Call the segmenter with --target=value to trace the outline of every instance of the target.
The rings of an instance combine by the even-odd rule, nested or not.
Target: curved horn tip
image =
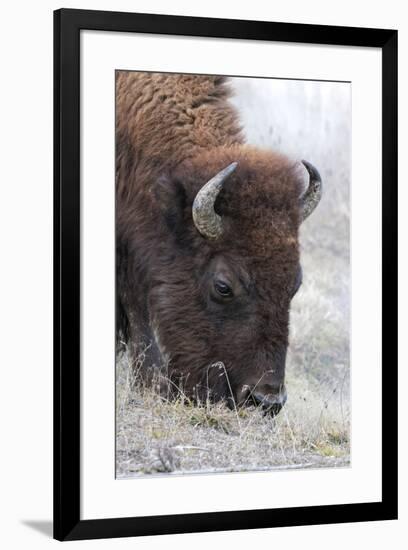
[[[236,162],[233,162],[216,174],[216,176],[209,181],[216,180],[221,186],[225,180],[235,171],[238,165],[238,162],[234,161]]]
[[[322,194],[322,180],[320,175],[318,171],[312,164],[305,160],[302,160],[302,164],[304,165],[308,172],[309,176],[309,182],[308,186],[306,190],[303,194],[301,198],[301,220],[304,221],[314,210],[320,201]]]
[[[302,164],[304,165],[308,172],[311,177],[313,177],[314,180],[319,180],[317,181],[321,182],[321,177],[317,169],[309,162],[305,160],[301,160]]]
[[[228,176],[229,175],[237,168],[239,162],[235,161],[233,162],[225,168],[225,173],[226,171]]]

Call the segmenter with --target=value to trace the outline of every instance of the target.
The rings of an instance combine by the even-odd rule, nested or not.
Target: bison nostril
[[[251,396],[256,406],[260,406],[266,412],[272,414],[272,416],[276,416],[280,411],[284,405],[287,399],[286,392],[281,393],[274,395],[269,394],[264,395],[258,392],[254,392]]]

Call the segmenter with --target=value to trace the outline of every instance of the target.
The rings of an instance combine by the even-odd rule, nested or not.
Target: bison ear
[[[186,193],[184,188],[181,183],[166,176],[161,176],[156,182],[153,189],[153,194],[158,208],[170,230],[175,230],[181,223],[183,218],[183,214],[186,204]]]

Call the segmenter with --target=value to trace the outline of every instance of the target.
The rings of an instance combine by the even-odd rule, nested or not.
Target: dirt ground
[[[249,143],[282,151],[295,159],[306,159],[318,167],[323,179],[324,195],[320,205],[301,228],[301,244],[303,283],[292,304],[287,371],[288,403],[275,419],[265,416],[257,409],[230,410],[222,404],[194,406],[186,400],[168,401],[159,398],[154,391],[135,380],[126,353],[117,359],[116,427],[116,474],[118,478],[139,476],[146,474],[178,474],[183,473],[348,466],[350,459],[350,427],[349,338],[350,320],[349,205],[351,109],[349,84],[270,80],[236,79],[233,84],[236,94],[233,100],[239,111]]]

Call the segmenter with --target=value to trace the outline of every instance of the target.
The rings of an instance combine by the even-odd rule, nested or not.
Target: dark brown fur
[[[264,395],[273,396],[283,392],[290,301],[300,283],[298,235],[301,182],[297,169],[284,157],[273,152],[260,150],[244,144],[236,113],[228,102],[228,84],[224,78],[214,77],[118,72],[116,83],[117,113],[117,279],[118,335],[127,342],[133,353],[137,353],[141,343],[149,346],[150,352],[144,366],[147,374],[154,365],[167,367],[169,378],[191,396],[205,398],[209,389],[212,398],[242,403],[257,389]],[[214,207],[223,220],[223,236],[215,241],[206,240],[195,228],[191,215],[192,204],[199,189],[214,175],[233,161],[238,161],[238,169],[226,181]],[[214,290],[214,283],[220,278],[227,279],[234,293],[234,299],[220,299]]]

